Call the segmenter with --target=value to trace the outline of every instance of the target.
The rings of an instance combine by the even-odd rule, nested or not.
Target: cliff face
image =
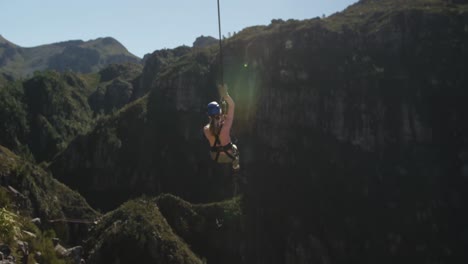
[[[179,58],[184,55],[190,52],[190,48],[185,46],[181,46],[171,50],[166,49],[156,51],[151,54],[147,54],[144,59],[145,66],[139,80],[139,89],[136,90],[132,98],[138,98],[143,96],[148,93],[152,86],[154,86],[154,81],[163,73],[165,68],[169,65],[173,63]]]
[[[245,263],[388,263],[416,261],[452,261],[461,255],[467,243],[466,212],[467,162],[468,110],[465,105],[467,79],[465,75],[468,47],[466,6],[458,6],[442,1],[362,1],[339,14],[320,20],[278,22],[266,27],[250,27],[225,42],[224,78],[237,105],[233,133],[240,141],[242,172],[249,180],[246,192],[246,238]],[[82,191],[97,190],[110,192],[131,189],[133,194],[140,192],[172,192],[191,201],[205,201],[226,198],[227,192],[222,187],[228,174],[212,169],[207,157],[208,146],[201,133],[207,102],[217,99],[215,87],[220,68],[214,53],[203,49],[181,57],[168,67],[156,69],[147,64],[144,71],[159,76],[150,82],[151,93],[138,104],[128,106],[120,115],[136,116],[146,125],[132,126],[119,117],[110,125],[121,144],[110,143],[90,145],[76,140],[51,166],[54,174]],[[106,162],[88,158],[103,152]],[[130,158],[131,166],[120,164],[126,158]],[[82,157],[73,163],[71,157]],[[224,194],[215,193],[221,188]]]
[[[245,118],[240,113],[235,126],[241,140],[251,138],[259,144],[243,162],[251,162],[255,173],[248,173],[252,179],[252,201],[263,201],[253,204],[252,212],[264,215],[264,219],[277,219],[278,211],[283,212],[277,222],[268,226],[258,223],[256,227],[265,232],[255,245],[267,243],[273,247],[264,252],[281,252],[265,261],[262,253],[254,263],[311,263],[317,260],[347,263],[362,261],[362,256],[377,263],[383,256],[391,262],[403,262],[408,255],[431,259],[451,259],[466,241],[458,232],[465,229],[454,215],[462,218],[465,198],[462,186],[466,186],[465,162],[467,126],[464,121],[468,113],[463,99],[468,95],[465,88],[467,80],[464,75],[467,53],[466,12],[428,13],[417,10],[407,10],[380,16],[376,13],[373,23],[386,22],[377,28],[368,24],[355,28],[344,26],[337,32],[327,24],[312,20],[308,26],[300,25],[279,35],[266,35],[253,40],[248,47],[232,55],[230,65],[236,64],[236,58],[243,58],[253,68],[241,85],[233,87],[233,97],[238,99],[238,109],[246,109]],[[244,93],[254,90],[255,104],[241,100]],[[250,146],[239,143],[241,150],[250,150]],[[278,228],[284,232],[279,239],[276,232]],[[249,107],[256,109],[249,117]],[[235,83],[237,79],[230,79],[227,83]],[[236,76],[240,71],[235,71],[229,75]]]
[[[465,23],[467,16],[454,13],[433,14],[415,10],[407,10],[385,16],[387,22],[376,29],[367,25],[355,29],[343,26],[341,31],[330,30],[318,21],[309,25],[312,30],[302,29],[273,38],[268,35],[257,39],[244,52],[249,54],[248,62],[260,76],[261,85],[243,86],[244,90],[255,89],[259,95],[253,119],[236,122],[242,140],[246,136],[241,127],[254,123],[252,135],[261,147],[256,147],[252,164],[263,161],[272,172],[266,174],[262,167],[255,174],[252,189],[265,191],[251,195],[270,202],[255,204],[253,212],[263,212],[267,219],[277,217],[278,207],[284,213],[278,223],[270,227],[258,226],[266,231],[267,242],[278,226],[287,233],[271,245],[287,249],[274,258],[287,259],[286,263],[309,263],[316,259],[329,260],[335,262],[359,262],[364,255],[373,261],[378,261],[383,257],[398,262],[404,261],[404,256],[451,259],[466,240],[457,233],[464,229],[453,215],[462,216],[464,196],[462,186],[466,186],[465,162],[467,126],[464,121],[468,113],[462,98],[467,96],[465,70],[467,53]],[[242,98],[242,87],[233,91],[233,98]],[[238,53],[232,57],[239,58],[243,53]]]
[[[99,72],[100,78],[100,82],[95,92],[90,95],[88,101],[90,106],[95,113],[108,114],[121,108],[126,104],[133,100],[133,98],[138,90],[138,84],[143,67],[138,64],[127,63],[125,64],[113,64],[105,68]]]

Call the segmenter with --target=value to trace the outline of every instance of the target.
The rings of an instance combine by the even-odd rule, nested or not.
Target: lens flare
[[[235,128],[238,135],[242,134],[244,132],[249,133],[255,124],[252,120],[256,116],[259,105],[260,97],[260,93],[262,85],[262,77],[258,70],[258,67],[250,67],[250,63],[246,61],[234,64],[232,64],[225,68],[225,78],[229,84],[230,94],[235,102],[236,106],[235,110],[236,122]]]

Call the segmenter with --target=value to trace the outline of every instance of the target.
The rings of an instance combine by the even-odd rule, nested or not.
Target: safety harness
[[[237,158],[230,153],[229,154],[229,150],[231,150],[233,145],[232,142],[229,143],[224,146],[219,146],[221,143],[219,137],[219,131],[216,135],[215,133],[215,140],[213,146],[211,146],[211,152],[216,152],[216,155],[214,161],[218,161],[219,156],[221,152],[224,152],[227,156],[233,160],[234,160]],[[222,128],[222,125],[219,130],[220,132]]]

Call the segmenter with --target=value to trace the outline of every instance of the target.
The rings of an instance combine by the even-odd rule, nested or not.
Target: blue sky
[[[31,47],[63,41],[80,39],[85,41],[102,37],[113,37],[123,44],[130,52],[140,57],[159,49],[176,47],[182,45],[191,46],[196,37],[201,35],[218,37],[217,0],[93,0],[68,1],[64,0],[1,0],[0,5],[0,35],[12,42],[23,47]],[[239,31],[248,26],[261,25],[268,25],[272,19],[306,19],[324,15],[329,15],[342,10],[358,0],[220,0],[221,12],[222,33],[226,35],[230,32]]]

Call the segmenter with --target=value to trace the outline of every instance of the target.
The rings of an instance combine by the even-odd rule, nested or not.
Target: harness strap
[[[234,160],[236,159],[234,155],[233,155],[228,151],[231,150],[233,147],[233,143],[231,142],[223,146],[212,146],[211,148],[211,152],[216,152],[217,154],[216,158],[217,157],[218,157],[220,152],[224,152],[227,156]],[[216,159],[215,159],[216,161],[218,160]]]
[[[217,163],[220,153],[220,152],[216,146],[218,144],[220,144],[219,136],[217,133],[215,136],[215,141],[213,147],[212,145],[212,150],[215,149],[217,150],[215,150],[216,152],[215,160]]]
[[[211,146],[211,152],[216,152],[216,155],[214,160],[217,162],[220,154],[220,152],[224,152],[227,156],[233,160],[237,159],[230,153],[229,152],[230,149],[232,149],[232,142],[229,143],[224,146],[217,146],[217,144],[221,144],[219,137],[219,133],[217,134],[215,134],[215,140],[213,146]],[[219,130],[220,132],[222,128],[222,125]]]

